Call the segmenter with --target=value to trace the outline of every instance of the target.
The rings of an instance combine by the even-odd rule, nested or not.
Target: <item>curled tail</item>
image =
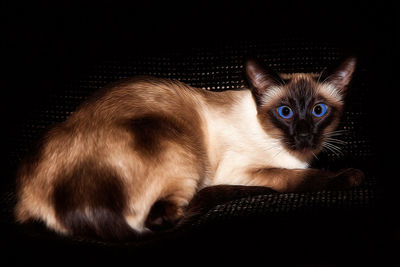
[[[123,183],[119,176],[109,167],[101,167],[93,162],[86,162],[70,173],[59,178],[54,188],[53,195],[53,202],[57,220],[73,235],[83,236],[98,237],[107,240],[125,240],[137,236],[137,232],[129,226],[123,215],[127,205],[127,199]]]
[[[60,222],[65,226],[72,235],[99,238],[106,240],[117,241],[128,240],[137,237],[137,233],[129,226],[121,215],[108,208],[101,208],[97,207],[87,211],[76,209],[65,210],[61,213],[58,213]]]

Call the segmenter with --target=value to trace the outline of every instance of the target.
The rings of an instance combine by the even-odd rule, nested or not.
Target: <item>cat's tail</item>
[[[53,195],[54,204],[57,220],[66,228],[68,233],[79,236],[86,236],[104,239],[105,240],[125,240],[135,238],[138,234],[126,221],[123,214],[127,204],[127,198],[122,181],[118,175],[110,168],[102,168],[92,162],[75,169],[71,174],[60,179],[54,188]]]
[[[135,230],[130,227],[122,216],[107,208],[101,208],[97,207],[92,209],[91,211],[86,211],[77,209],[64,212],[61,223],[68,229],[68,232],[74,236],[88,237],[110,241],[125,241],[137,238],[138,234]]]

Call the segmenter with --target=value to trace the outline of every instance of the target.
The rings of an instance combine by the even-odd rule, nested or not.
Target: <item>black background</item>
[[[373,133],[376,150],[379,155],[377,165],[381,166],[383,182],[386,186],[386,201],[383,206],[393,217],[397,210],[398,172],[392,167],[396,162],[396,146],[399,120],[395,109],[398,85],[394,83],[398,74],[395,70],[398,29],[398,13],[394,3],[387,1],[321,1],[317,2],[295,1],[267,1],[257,2],[243,1],[209,2],[204,1],[175,3],[168,1],[156,2],[118,1],[84,1],[77,3],[66,1],[54,1],[50,2],[38,1],[22,2],[10,1],[1,3],[1,47],[2,81],[1,89],[2,127],[5,157],[12,148],[9,138],[17,133],[17,126],[22,123],[32,108],[44,101],[52,92],[57,91],[64,82],[83,73],[86,68],[115,55],[136,54],[160,55],[170,48],[188,50],[194,46],[209,45],[237,40],[267,40],[279,37],[282,32],[295,35],[301,35],[311,39],[326,40],[336,43],[361,57],[374,75],[370,81],[376,90],[376,96],[369,100],[368,106],[373,110],[369,128]],[[4,179],[10,179],[12,171],[4,160],[6,174]]]
[[[367,103],[372,110],[369,128],[373,133],[375,145],[379,152],[383,171],[388,171],[392,165],[387,163],[395,160],[393,153],[396,137],[395,133],[398,122],[395,107],[396,86],[394,82],[395,72],[395,58],[398,33],[398,11],[391,1],[326,1],[322,2],[296,1],[274,1],[252,2],[245,1],[175,3],[171,2],[105,1],[84,1],[77,3],[66,1],[51,1],[19,2],[9,1],[2,4],[2,41],[1,56],[3,83],[1,87],[3,135],[4,147],[8,151],[12,148],[8,138],[15,135],[16,126],[22,123],[33,107],[39,105],[53,92],[61,89],[63,83],[83,73],[87,68],[112,56],[143,54],[158,56],[170,48],[188,50],[194,46],[211,45],[238,40],[267,40],[278,38],[282,34],[304,36],[309,39],[324,40],[335,43],[358,56],[373,73],[370,81],[377,94]],[[396,179],[385,175],[389,182],[396,183]]]

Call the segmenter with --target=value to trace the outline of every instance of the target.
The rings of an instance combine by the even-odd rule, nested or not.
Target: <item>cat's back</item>
[[[65,121],[51,128],[40,141],[36,149],[21,166],[19,176],[33,176],[37,173],[46,174],[46,179],[50,179],[54,173],[58,171],[59,165],[71,165],[88,158],[97,157],[100,161],[100,155],[103,159],[110,154],[115,154],[125,147],[134,147],[134,151],[141,151],[145,154],[158,149],[160,139],[178,142],[187,135],[198,137],[202,125],[200,96],[199,89],[193,88],[178,81],[148,77],[137,77],[132,79],[118,82],[107,86],[92,96],[86,101]]]
[[[193,190],[200,181],[207,166],[200,108],[201,94],[198,90],[176,81],[142,77],[121,82],[107,87],[90,98],[73,113],[68,120],[56,126],[46,134],[34,155],[21,165],[18,176],[18,195],[19,199],[16,209],[16,219],[22,222],[32,219],[42,219],[49,227],[61,232],[68,232],[76,227],[68,223],[78,221],[70,218],[75,216],[77,211],[81,212],[85,222],[104,221],[91,218],[87,212],[98,207],[107,207],[107,212],[113,220],[119,220],[124,228],[128,222],[130,228],[141,230],[148,210],[157,199],[164,194],[171,194],[171,190],[181,183],[176,180],[177,173],[186,177]],[[176,160],[182,162],[182,168],[170,168]],[[103,203],[104,199],[109,199],[108,203]],[[109,203],[119,204],[114,206]]]
[[[155,139],[173,139],[177,141],[182,138],[182,134],[190,132],[191,135],[201,130],[203,122],[201,113],[202,99],[200,89],[194,88],[178,81],[149,77],[136,77],[109,85],[93,95],[85,102],[64,122],[58,125],[48,132],[45,138],[47,147],[51,147],[49,153],[62,155],[67,160],[79,155],[91,156],[109,147],[114,147],[114,151],[120,151],[116,148],[130,146],[134,142],[136,150],[141,150],[142,144],[159,144]],[[157,149],[154,147],[145,146],[142,151]]]
[[[81,119],[80,116],[85,116],[90,117],[96,121],[100,119],[106,119],[105,123],[128,118],[135,118],[149,114],[162,113],[176,116],[185,115],[185,113],[193,113],[201,104],[199,98],[202,94],[200,89],[194,88],[176,80],[158,78],[143,76],[137,77],[117,82],[107,86],[91,97],[82,105],[77,110],[70,118],[71,123]]]

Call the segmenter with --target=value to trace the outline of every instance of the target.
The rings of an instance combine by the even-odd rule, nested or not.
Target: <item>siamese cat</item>
[[[91,98],[82,105],[64,122],[56,126],[45,135],[36,152],[21,165],[18,176],[18,201],[14,211],[17,222],[41,221],[56,232],[67,235],[88,235],[108,239],[123,239],[152,230],[152,222],[160,224],[160,218],[147,219],[155,204],[163,209],[162,220],[174,224],[181,219],[189,202],[200,189],[215,185],[238,185],[267,187],[278,192],[289,192],[353,187],[360,184],[364,176],[359,169],[346,169],[336,172],[308,168],[310,162],[321,150],[325,141],[337,126],[343,110],[345,94],[356,66],[356,59],[350,56],[329,74],[324,76],[304,73],[279,75],[264,67],[254,60],[248,60],[244,66],[248,84],[246,89],[215,92],[194,88],[177,81],[146,77],[136,78],[111,85]]]

